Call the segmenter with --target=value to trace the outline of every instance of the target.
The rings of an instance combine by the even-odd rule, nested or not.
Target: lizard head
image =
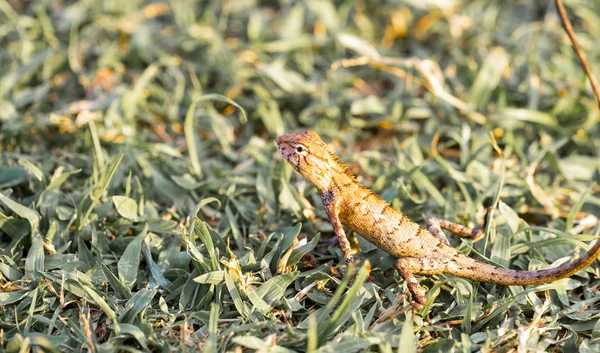
[[[332,177],[332,170],[338,166],[337,160],[330,150],[326,143],[322,141],[318,134],[309,130],[278,136],[276,142],[279,150],[290,165],[316,187],[319,191],[325,191],[329,189]]]

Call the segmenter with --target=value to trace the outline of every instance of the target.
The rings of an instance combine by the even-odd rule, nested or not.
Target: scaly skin
[[[421,227],[359,183],[354,178],[315,132],[306,131],[279,136],[276,140],[278,148],[292,167],[309,181],[318,189],[347,263],[353,262],[350,246],[344,232],[342,225],[346,226],[391,255],[398,257],[397,267],[412,293],[418,307],[425,303],[425,293],[414,277],[415,274],[449,274],[478,281],[507,285],[530,285],[546,283],[573,275],[593,262],[600,253],[600,241],[596,242],[588,252],[573,262],[554,268],[532,271],[518,271],[496,267],[470,258],[450,246],[435,224],[428,230]],[[479,235],[481,231],[471,231],[464,227],[439,220],[432,223],[441,222],[442,227],[459,233],[463,236]]]

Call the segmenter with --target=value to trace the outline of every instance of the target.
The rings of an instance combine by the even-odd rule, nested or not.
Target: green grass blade
[[[398,353],[413,353],[417,352],[415,341],[415,336],[413,330],[413,319],[411,311],[407,311],[403,326],[400,335],[400,340],[398,346]]]
[[[25,278],[32,280],[37,283],[40,280],[41,274],[44,270],[44,263],[45,255],[43,246],[43,242],[42,238],[38,234],[33,240],[31,248],[29,249],[25,264]]]
[[[206,353],[217,353],[218,351],[217,343],[218,335],[218,321],[220,308],[219,304],[215,303],[211,303],[210,311],[210,315],[208,327],[208,332],[209,336],[204,348]]]
[[[95,187],[90,191],[88,195],[84,196],[78,208],[76,223],[78,229],[81,230],[86,223],[97,202],[98,202],[106,189],[107,188],[124,156],[122,153],[115,161],[112,165],[108,170],[100,184]],[[85,212],[83,212],[84,203],[89,195],[91,199],[91,203]]]
[[[145,224],[143,229],[138,236],[135,237],[127,246],[121,258],[118,262],[118,268],[119,278],[124,285],[128,288],[131,289],[138,279],[138,271],[140,260],[143,241],[147,234],[147,224]]]
[[[31,231],[31,235],[32,239],[37,233],[40,220],[40,215],[36,211],[22,205],[16,202],[10,198],[1,193],[0,194],[0,200],[12,211],[16,214],[23,218],[27,219],[30,225]]]
[[[345,293],[343,301],[330,318],[324,325],[323,329],[319,328],[319,341],[321,346],[329,336],[338,326],[344,322],[343,320],[344,316],[349,317],[350,312],[348,310],[353,302],[357,299],[358,294],[370,272],[370,264],[368,260],[366,260],[359,270],[350,289]],[[343,290],[345,288],[340,285],[334,294],[334,298],[340,298]],[[347,277],[351,276],[352,272],[349,270],[344,279]],[[332,298],[331,302],[335,305],[337,301]],[[333,308],[328,305],[327,308]],[[341,284],[345,284],[343,280]]]
[[[239,314],[246,318],[250,314],[247,307],[245,303],[242,299],[240,295],[236,284],[232,276],[225,272],[225,284],[227,288],[236,309]]]

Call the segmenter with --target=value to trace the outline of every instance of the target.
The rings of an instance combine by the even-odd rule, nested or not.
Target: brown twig
[[[583,67],[590,82],[596,98],[599,107],[600,109],[600,89],[591,69],[587,61],[586,57],[584,53],[581,49],[578,43],[574,33],[572,25],[568,17],[564,6],[562,0],[555,0],[558,12],[566,32],[570,39],[574,49],[581,62]]]

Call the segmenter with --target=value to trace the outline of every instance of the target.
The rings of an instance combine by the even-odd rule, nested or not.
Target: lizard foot
[[[412,301],[411,304],[412,309],[413,307],[413,311],[417,312],[422,310],[424,306],[425,305],[416,301]]]
[[[419,312],[420,308],[416,307],[420,304],[413,302],[406,306],[399,304],[390,306],[386,309],[381,309],[381,314],[374,323],[379,324],[387,322],[396,318],[401,315],[405,314],[408,311],[413,311],[413,313]]]
[[[339,279],[342,279],[344,275],[348,272],[348,268],[357,264],[352,256],[349,257],[344,260],[346,266],[344,266],[340,263],[337,265],[331,265],[330,267],[330,271],[332,275]],[[356,272],[350,280],[352,284],[353,277],[357,275],[356,274]]]

